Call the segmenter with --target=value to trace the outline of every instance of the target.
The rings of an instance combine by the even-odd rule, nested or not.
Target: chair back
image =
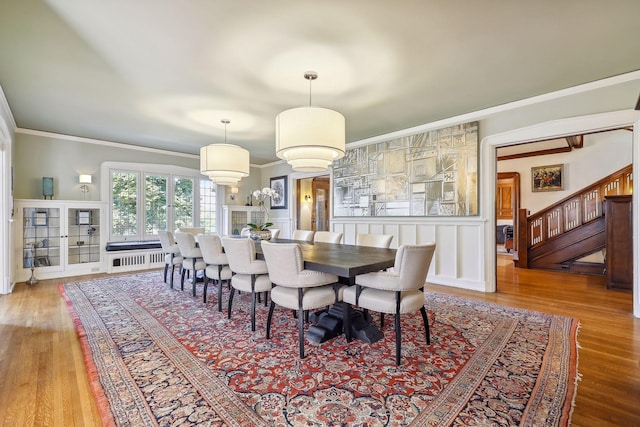
[[[181,255],[185,258],[198,258],[202,257],[200,249],[196,247],[196,243],[194,235],[190,233],[182,232],[175,232],[175,238],[179,248]]]
[[[373,247],[382,248],[389,248],[394,235],[380,234],[358,234],[356,240],[356,245],[361,246]]]
[[[275,239],[277,239],[278,238],[280,233],[280,229],[275,228],[271,228],[269,229],[271,232],[271,237]]]
[[[298,275],[304,268],[303,258],[301,249],[298,243],[271,243],[264,240],[261,244],[262,250],[268,268],[270,281],[279,286],[297,287]]]
[[[159,240],[160,240],[163,252],[167,254],[168,253],[175,253],[175,241],[173,235],[170,231],[160,230],[162,231],[158,231]]]
[[[223,238],[224,249],[229,263],[229,266],[233,272],[240,274],[254,274],[256,272],[253,266],[258,263],[265,263],[261,260],[256,260],[255,244],[253,240],[248,238]]]
[[[294,240],[305,241],[309,241],[309,242],[313,241],[314,235],[314,231],[308,230],[294,230],[292,238]]]
[[[241,237],[249,237],[251,229],[249,227],[245,227],[241,229],[240,234]]]
[[[220,237],[216,234],[199,234],[197,237],[203,260],[206,264],[213,265],[228,265],[228,260],[226,255],[223,251],[222,243]]]
[[[436,247],[436,243],[429,243],[421,245],[403,245],[398,248],[396,255],[394,267],[394,272],[399,275],[398,286],[399,290],[404,290],[419,289],[424,286],[433,255]]]
[[[334,232],[326,231],[317,231],[314,236],[314,242],[319,242],[339,244],[342,239],[343,233]]]
[[[201,234],[205,232],[205,228],[203,227],[179,227],[177,231],[191,234],[194,236]]]

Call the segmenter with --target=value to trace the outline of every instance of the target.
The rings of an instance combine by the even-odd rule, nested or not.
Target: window
[[[145,235],[154,235],[161,230],[166,230],[167,222],[167,195],[168,191],[167,184],[168,177],[161,175],[146,175],[145,180]]]
[[[102,172],[106,182],[110,182],[109,193],[110,204],[108,215],[110,226],[109,240],[117,241],[128,240],[147,240],[156,239],[158,231],[168,229],[172,231],[180,227],[205,227],[207,232],[215,232],[217,210],[216,185],[206,178],[199,175],[199,171],[176,166],[144,164],[104,162]]]
[[[111,235],[120,237],[135,236],[137,233],[137,186],[139,174],[135,172],[121,171],[113,171],[111,177],[111,192],[112,196],[111,219]]]
[[[205,228],[205,232],[216,232],[216,209],[217,205],[216,186],[213,182],[207,179],[200,179],[200,226]]]
[[[174,215],[175,220],[174,225],[174,229],[177,229],[181,227],[194,227],[194,187],[192,178],[178,177],[174,177],[173,181]]]

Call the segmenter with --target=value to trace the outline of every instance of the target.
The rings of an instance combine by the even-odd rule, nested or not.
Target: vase
[[[267,229],[267,230],[252,229],[251,231],[250,229],[250,235],[251,239],[256,240],[270,240],[271,238],[271,231]]]

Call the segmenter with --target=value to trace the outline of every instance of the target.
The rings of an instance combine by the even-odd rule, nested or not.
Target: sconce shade
[[[331,109],[310,106],[285,110],[276,116],[276,155],[280,158],[286,160],[292,167],[294,171],[309,172],[317,172],[326,170],[333,161],[342,158],[345,153],[345,119],[343,115]]]
[[[222,185],[236,185],[241,178],[249,176],[249,151],[233,144],[210,144],[200,149],[200,167],[201,173],[208,176],[214,183]]]
[[[91,175],[81,174],[83,175],[79,175],[79,183],[82,184],[91,184],[92,182],[92,177]]]
[[[231,187],[230,189],[230,193],[233,194],[238,194],[239,190],[238,187]]]

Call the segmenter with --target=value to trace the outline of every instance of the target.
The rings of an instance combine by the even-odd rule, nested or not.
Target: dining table
[[[395,261],[396,249],[391,249],[352,245],[301,241],[289,239],[278,238],[269,240],[273,243],[298,243],[301,248],[305,269],[329,273],[336,275],[340,278],[342,283],[349,284],[355,284],[355,276],[362,274],[378,271],[393,267]],[[263,259],[260,239],[255,241],[257,258]]]
[[[273,243],[298,243],[301,248],[305,269],[329,273],[339,277],[340,284],[354,285],[357,275],[383,270],[394,266],[396,249],[381,248],[352,245],[302,241],[281,238],[269,239]],[[310,320],[316,324],[310,326],[306,335],[308,339],[317,343],[323,343],[343,333],[344,317],[348,315],[350,319],[351,331],[350,335],[368,343],[372,343],[382,339],[383,335],[367,313],[349,309],[345,302],[339,302],[324,310],[319,311],[310,315]],[[257,258],[264,259],[260,240],[255,240]]]

